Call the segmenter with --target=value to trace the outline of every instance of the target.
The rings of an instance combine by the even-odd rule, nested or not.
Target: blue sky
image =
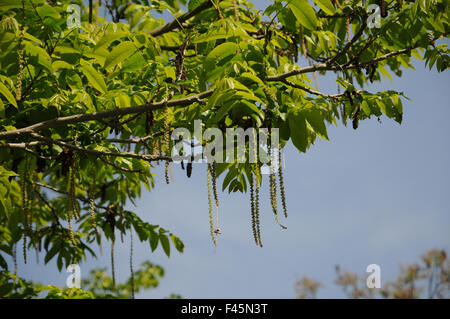
[[[401,263],[417,261],[420,254],[431,248],[450,249],[450,172],[449,127],[450,109],[450,74],[431,71],[418,61],[415,71],[405,71],[402,77],[370,86],[370,91],[391,89],[404,92],[413,102],[404,101],[404,114],[402,126],[383,116],[381,124],[374,119],[361,122],[358,131],[341,125],[328,127],[330,141],[319,140],[306,154],[301,154],[289,143],[285,153],[286,160],[285,177],[289,216],[287,220],[281,220],[289,229],[283,230],[275,223],[268,199],[268,180],[264,181],[261,197],[261,225],[263,248],[256,247],[252,239],[248,194],[235,194],[220,193],[220,225],[223,232],[215,249],[209,236],[208,206],[206,189],[206,167],[202,164],[194,164],[193,175],[189,180],[178,166],[174,167],[175,181],[166,186],[161,167],[156,169],[156,188],[149,193],[145,191],[135,207],[128,207],[147,221],[168,229],[180,237],[186,245],[185,252],[181,254],[174,252],[168,259],[160,249],[152,254],[148,245],[135,243],[135,267],[146,259],[165,267],[166,273],[158,288],[141,293],[136,297],[157,298],[177,293],[187,298],[291,298],[295,296],[293,288],[295,280],[305,275],[322,281],[326,286],[319,292],[318,297],[335,298],[343,297],[342,292],[333,285],[335,264],[363,275],[368,264],[376,263],[381,266],[382,283],[395,278]],[[58,273],[54,261],[44,266],[41,255],[41,264],[31,263],[24,265],[19,257],[19,275],[44,283],[65,285],[67,273]],[[116,272],[120,282],[130,275],[128,264],[129,243],[127,238],[124,244],[116,244]],[[109,246],[104,244],[104,255],[81,265],[82,276],[94,267],[109,267]],[[330,77],[319,78],[320,91],[336,93],[336,85]]]

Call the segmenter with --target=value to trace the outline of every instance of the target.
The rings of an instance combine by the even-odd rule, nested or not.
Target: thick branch
[[[26,127],[15,130],[4,132],[0,132],[0,139],[4,139],[40,131],[50,128],[83,122],[99,120],[105,118],[121,116],[130,114],[141,113],[148,111],[164,108],[165,100],[160,102],[152,103],[147,103],[143,105],[126,108],[116,109],[98,112],[68,116],[45,121]],[[199,94],[175,100],[171,100],[167,102],[167,107],[181,107],[188,106],[210,96],[213,92],[212,89]]]

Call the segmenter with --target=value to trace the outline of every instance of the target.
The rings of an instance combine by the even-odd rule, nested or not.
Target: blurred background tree
[[[346,297],[351,299],[362,298],[375,298],[379,297],[393,299],[411,299],[415,298],[446,299],[450,297],[450,261],[447,257],[445,250],[432,249],[422,255],[419,262],[400,266],[400,273],[394,281],[388,281],[379,289],[372,289],[367,287],[366,282],[366,276],[362,275],[346,270],[342,270],[338,264],[335,268],[337,277],[334,284],[341,287]],[[295,282],[294,288],[297,298],[307,299],[312,298],[316,298],[318,290],[325,285],[317,281],[306,276]]]

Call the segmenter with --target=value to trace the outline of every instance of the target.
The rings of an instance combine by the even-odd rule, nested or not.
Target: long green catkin
[[[286,198],[285,191],[283,174],[282,161],[281,145],[279,143],[278,148],[278,172],[279,182],[280,192],[282,204],[284,215],[286,218],[288,217],[287,210]]]
[[[207,170],[207,178],[208,198],[209,215],[210,223],[210,234],[212,239],[215,246],[218,244],[214,235],[214,230],[213,211],[212,205],[211,190],[211,180],[209,164],[208,163]]]
[[[114,236],[111,240],[111,260],[112,276],[112,280],[113,288],[115,291],[116,287],[115,272],[114,249],[114,245],[115,243]]]
[[[218,195],[216,177],[216,171],[215,164],[213,163],[211,164],[209,164],[212,180],[213,192],[216,206],[218,207],[219,205]]]
[[[72,163],[70,170],[70,191],[69,198],[75,218],[80,218],[80,214],[76,197],[75,187],[76,173],[76,162],[73,158]]]
[[[263,247],[261,239],[260,227],[259,208],[259,185],[257,175],[260,171],[260,166],[258,158],[259,152],[259,145],[256,138],[253,138],[252,142],[254,147],[253,146],[254,157],[257,162],[251,165],[255,172],[255,183],[253,183],[253,172],[251,172],[251,176],[252,184],[254,184],[254,222],[255,226],[254,232],[256,233],[255,237],[256,245]]]
[[[14,276],[15,274],[14,283],[16,284],[18,272],[17,255],[17,243],[14,243],[13,246],[12,253],[14,268]]]
[[[255,198],[254,183],[253,174],[251,171],[249,180],[250,186],[250,196],[251,210],[251,214],[252,230],[254,239],[257,246],[258,246],[259,242],[258,241],[258,236],[256,223],[256,219],[255,210],[256,210],[255,203]]]
[[[131,275],[130,279],[131,283],[131,298],[134,299],[135,299],[135,281],[134,277],[133,260],[133,234],[131,228],[130,231],[130,269]]]
[[[95,203],[93,193],[93,191],[91,187],[88,192],[90,208],[90,216],[92,224],[92,226],[95,230],[96,234],[97,233],[97,229],[95,213]]]
[[[22,198],[22,209],[24,216],[24,223],[23,246],[23,254],[24,262],[26,265],[27,261],[27,237],[26,237],[30,227],[29,224],[29,207],[28,180],[29,176],[28,173],[29,167],[28,158],[26,158],[21,182]]]
[[[260,226],[259,209],[259,184],[260,183],[256,182],[255,193],[255,219],[257,231],[258,240],[260,248],[261,247],[263,247],[262,241],[261,238]]]
[[[270,162],[269,161],[270,167],[270,173],[269,177],[270,181],[270,200],[273,212],[276,215],[278,215],[277,200],[277,196],[276,191],[277,193],[276,184],[276,177],[274,167],[274,151],[268,141],[267,147],[268,147]]]
[[[22,97],[22,88],[23,70],[24,66],[23,51],[24,26],[25,22],[25,2],[26,1],[22,0],[22,22],[20,25],[20,32],[18,44],[18,56],[19,68],[17,76],[16,91],[16,99],[17,101],[21,101]]]
[[[166,152],[166,156],[170,156],[170,150],[169,152],[170,144],[169,123],[169,110],[166,101],[164,108],[164,112],[165,116],[164,121],[164,140]],[[170,184],[169,173],[169,161],[165,160],[165,178],[166,184]]]

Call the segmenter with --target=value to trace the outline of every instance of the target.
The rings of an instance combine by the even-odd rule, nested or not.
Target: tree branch
[[[37,186],[46,188],[60,194],[69,195],[69,193],[65,191],[58,189],[57,188],[50,185],[49,185],[34,181],[31,181],[31,183],[36,185]],[[90,200],[86,198],[78,196],[76,198],[83,202],[88,203],[90,203]],[[105,209],[103,210],[108,210],[108,207],[102,206],[95,203],[93,204],[98,208]]]
[[[160,101],[162,102],[151,103],[147,103],[143,105],[126,108],[116,109],[98,112],[84,114],[80,114],[63,117],[58,118],[37,123],[30,126],[14,130],[4,132],[0,132],[0,139],[6,139],[44,130],[50,128],[71,124],[74,124],[82,122],[93,121],[111,117],[121,116],[131,114],[142,113],[148,111],[164,108],[166,101]],[[213,92],[212,89],[199,94],[179,99],[167,101],[167,107],[184,107],[210,96]]]
[[[208,0],[201,4],[193,10],[182,15],[170,22],[151,31],[150,30],[150,35],[155,37],[171,31],[181,26],[181,24],[185,22],[196,15],[212,6],[212,1]]]
[[[416,45],[403,49],[391,52],[376,58],[366,61],[354,64],[355,63],[342,66],[335,66],[324,63],[316,64],[298,69],[293,70],[282,74],[269,76],[266,79],[266,81],[281,81],[289,77],[305,73],[309,73],[317,71],[339,71],[343,70],[354,69],[363,67],[385,60],[389,58],[397,55],[404,54],[420,46],[417,43]]]
[[[50,144],[54,144],[58,145],[62,147],[66,147],[73,150],[99,156],[127,157],[132,158],[142,159],[147,161],[151,161],[166,160],[171,161],[171,157],[167,156],[153,155],[146,154],[128,153],[124,153],[106,152],[88,149],[71,144],[39,135],[39,134],[33,132],[29,134],[34,138],[45,142]]]
[[[323,93],[319,91],[308,88],[294,83],[286,79],[285,79],[281,81],[281,82],[287,85],[304,91],[314,95],[321,96],[327,98],[331,98],[337,100],[342,96],[346,94],[346,92],[341,93],[339,94],[334,94],[332,95]],[[364,90],[360,90],[356,92],[359,93],[363,91]]]

